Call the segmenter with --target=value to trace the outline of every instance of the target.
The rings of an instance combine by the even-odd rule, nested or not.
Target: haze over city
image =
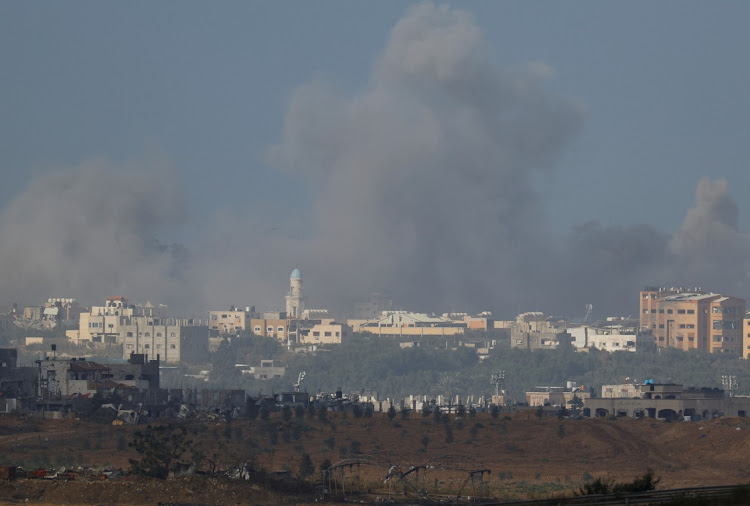
[[[750,207],[742,204],[743,188],[748,187],[747,94],[750,75],[743,53],[748,44],[747,3],[725,1],[719,9],[699,2],[538,4],[481,2],[468,4],[420,2],[360,3],[223,3],[210,9],[198,2],[99,4],[6,2],[0,5],[0,58],[3,64],[0,134],[0,304],[24,304],[54,296],[75,297],[89,303],[117,294],[162,302],[182,314],[238,303],[273,309],[282,300],[290,270],[301,267],[314,305],[344,312],[371,292],[387,292],[397,305],[425,311],[491,311],[506,317],[528,309],[576,316],[591,302],[600,314],[637,312],[635,294],[645,285],[701,286],[740,297],[749,295]]]

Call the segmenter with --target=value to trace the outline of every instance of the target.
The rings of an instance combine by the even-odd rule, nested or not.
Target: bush
[[[148,425],[145,431],[135,431],[134,440],[128,445],[134,448],[141,458],[139,460],[129,459],[133,473],[165,479],[175,468],[182,456],[192,449],[192,441],[187,438],[187,431],[185,427],[161,426],[152,427]]]
[[[657,485],[661,481],[655,475],[653,470],[649,469],[644,475],[636,478],[633,482],[628,482],[616,483],[611,479],[598,477],[591,482],[583,485],[579,490],[578,495],[587,495],[617,493],[628,493],[655,490]]]

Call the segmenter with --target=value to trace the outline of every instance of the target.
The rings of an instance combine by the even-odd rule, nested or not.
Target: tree
[[[299,476],[303,479],[313,475],[315,471],[315,467],[308,453],[304,453],[301,458],[299,469]]]
[[[460,403],[457,407],[456,412],[456,418],[463,418],[466,414],[466,409],[464,405]]]
[[[395,418],[396,414],[396,410],[394,406],[392,405],[391,405],[388,410],[387,413],[388,418],[391,420],[393,420]]]
[[[584,405],[584,401],[580,398],[579,398],[575,392],[573,398],[569,401],[568,402],[571,406],[572,411],[575,415],[579,414],[582,409]]]
[[[187,431],[184,426],[176,427],[170,425],[153,427],[149,424],[144,431],[135,431],[134,440],[129,444],[140,456],[140,460],[128,459],[134,473],[165,479],[176,469],[180,459],[188,452],[192,450],[192,440],[187,439]]]
[[[542,406],[538,406],[536,411],[535,414],[537,418],[541,419],[544,415],[544,410]]]
[[[282,416],[284,421],[289,421],[292,417],[292,410],[290,406],[286,405],[284,405],[282,409]]]
[[[492,405],[491,408],[491,416],[493,419],[497,419],[499,417],[500,411],[500,410],[499,406],[495,405]]]

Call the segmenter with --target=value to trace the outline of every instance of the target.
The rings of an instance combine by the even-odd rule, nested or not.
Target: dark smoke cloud
[[[4,298],[28,304],[38,304],[50,297],[75,297],[86,303],[100,303],[106,296],[118,294],[157,301],[162,298],[183,302],[184,285],[182,267],[187,260],[185,249],[179,245],[161,244],[157,238],[158,231],[184,223],[186,209],[173,170],[161,162],[136,166],[127,164],[115,166],[103,160],[90,160],[77,167],[61,169],[38,176],[4,208],[0,220],[0,285]]]
[[[364,90],[349,97],[319,82],[301,88],[291,99],[282,142],[272,152],[281,167],[306,179],[317,192],[314,239],[309,241],[305,263],[327,280],[330,298],[352,297],[373,290],[388,290],[412,308],[477,308],[512,300],[519,285],[541,278],[552,267],[541,260],[551,241],[532,179],[534,171],[548,170],[568,141],[581,130],[584,114],[579,106],[545,92],[543,85],[551,70],[540,64],[510,71],[497,66],[470,14],[424,3],[409,11],[394,27],[382,56],[376,61]]]

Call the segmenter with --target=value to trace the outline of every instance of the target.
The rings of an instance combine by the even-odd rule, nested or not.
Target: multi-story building
[[[262,318],[252,318],[250,322],[251,329],[254,335],[266,337],[271,337],[283,341],[288,340],[288,329],[289,323],[284,312],[278,313],[264,313]]]
[[[202,361],[208,352],[208,327],[192,319],[169,318],[161,315],[154,306],[149,303],[141,307],[130,304],[127,298],[120,296],[106,298],[104,306],[93,306],[89,312],[80,313],[79,329],[67,331],[67,339],[77,344],[96,343],[115,345],[122,345],[122,358],[129,359],[132,354],[143,354],[170,364],[182,361]]]
[[[347,326],[336,323],[331,319],[326,319],[318,322],[310,326],[305,326],[299,329],[297,341],[301,344],[341,344],[343,338],[345,338],[349,330]]]
[[[211,337],[223,335],[235,335],[252,329],[251,320],[260,318],[253,307],[248,307],[244,310],[232,308],[227,311],[209,311],[209,315],[208,326]]]
[[[528,312],[517,315],[515,322],[510,326],[511,348],[517,348],[531,350],[556,349],[562,346],[570,346],[574,338],[566,331],[565,322],[553,320],[547,317],[541,312]]]
[[[208,327],[204,325],[196,325],[194,321],[189,319],[165,318],[156,318],[144,316],[124,317],[120,325],[120,331],[117,341],[123,345],[123,358],[127,359],[133,354],[142,354],[153,358],[157,358],[166,363],[177,363],[182,361],[193,362],[205,361],[208,353]]]
[[[698,290],[688,291],[681,289],[663,289],[651,288],[640,292],[640,323],[641,331],[650,331],[655,337],[656,345],[660,348],[670,347],[685,350],[696,349],[713,353],[717,352],[728,353],[739,356],[743,356],[743,317],[745,313],[745,300],[713,293],[706,293]]]

